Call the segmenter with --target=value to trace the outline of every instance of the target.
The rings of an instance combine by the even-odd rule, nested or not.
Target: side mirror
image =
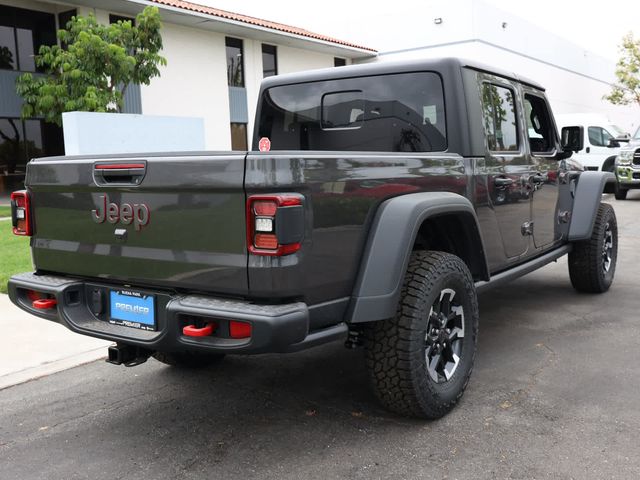
[[[563,127],[561,131],[561,146],[563,151],[570,152],[578,152],[583,149],[584,143],[583,138],[583,134],[584,128],[580,126],[570,126],[568,127]]]
[[[630,137],[628,137],[624,136],[626,137],[617,137],[614,139],[618,142],[623,142],[627,143],[630,142]]]
[[[616,139],[611,138],[610,140],[609,138],[608,148],[619,148],[620,146],[620,144],[618,140]]]

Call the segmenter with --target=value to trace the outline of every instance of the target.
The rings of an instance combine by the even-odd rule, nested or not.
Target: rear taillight
[[[279,256],[291,254],[299,250],[304,236],[304,223],[303,196],[298,194],[276,194],[272,195],[258,195],[250,196],[247,201],[247,240],[250,253],[257,255]]]
[[[31,236],[32,234],[32,226],[30,208],[30,201],[28,193],[26,190],[13,192],[11,195],[11,215],[14,235]]]

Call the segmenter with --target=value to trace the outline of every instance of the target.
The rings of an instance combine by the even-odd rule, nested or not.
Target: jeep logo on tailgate
[[[110,203],[107,195],[100,196],[101,202],[99,206],[91,211],[92,220],[97,223],[103,223],[105,220],[112,224],[119,223],[126,225],[134,224],[136,230],[140,231],[145,226],[149,223],[150,217],[150,211],[148,206],[144,203],[138,204],[133,204],[125,203],[120,206],[115,203]]]

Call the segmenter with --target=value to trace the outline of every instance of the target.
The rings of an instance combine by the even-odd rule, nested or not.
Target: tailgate
[[[31,193],[35,230],[32,242],[34,263],[38,270],[90,277],[98,277],[128,284],[198,290],[242,295],[247,293],[247,274],[244,175],[244,154],[219,153],[202,155],[91,157],[62,157],[34,160],[28,165],[27,188]]]

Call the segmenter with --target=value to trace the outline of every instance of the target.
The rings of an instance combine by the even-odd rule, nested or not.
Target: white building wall
[[[204,122],[206,148],[210,150],[229,150],[231,146],[230,121],[225,44],[225,34],[209,30],[170,23],[165,21],[162,28],[163,48],[162,54],[167,60],[167,66],[160,68],[160,76],[152,79],[150,85],[141,85],[142,114],[184,117],[201,117]],[[248,111],[247,138],[250,149],[259,88],[263,78],[262,55],[262,42],[277,46],[277,73],[286,73],[334,66],[334,56],[275,43],[240,37],[235,37],[243,40],[244,56],[244,72]],[[74,7],[61,4],[43,3],[33,0],[2,0],[2,4],[54,13],[64,11]],[[82,6],[77,6],[78,15],[86,16],[92,13],[100,23],[109,24],[109,14],[132,16],[120,12]],[[284,41],[290,44],[291,38],[282,36]]]
[[[380,53],[378,60],[384,61],[455,56],[470,59],[524,76],[536,81],[545,87],[555,114],[580,113],[597,113],[605,116],[631,133],[638,127],[640,120],[640,109],[636,106],[615,106],[601,98],[609,92],[614,81],[615,62],[585,50],[567,40],[480,0],[461,0],[463,6],[458,2],[442,2],[427,0],[430,13],[428,19],[421,18],[425,26],[419,36],[416,29],[408,28],[409,34],[407,45],[418,45],[401,50]],[[435,18],[441,19],[442,23],[436,25]]]
[[[171,24],[165,24],[162,31],[163,43],[164,48],[162,54],[167,60],[167,67],[160,67],[160,76],[152,79],[150,85],[141,87],[142,109],[143,114],[200,117],[204,119],[206,148],[213,150],[229,150],[231,146],[229,108],[224,35],[208,31]]]
[[[207,148],[213,150],[227,150],[231,149],[229,105],[226,67],[225,34],[165,23],[162,32],[164,48],[162,54],[167,60],[167,66],[161,68],[161,76],[153,79],[149,86],[142,86],[142,114],[204,117]],[[244,74],[248,105],[248,123],[247,127],[248,143],[250,149],[259,88],[263,78],[262,53],[262,41],[239,37],[243,40],[244,60]],[[333,56],[275,44],[277,50],[278,72],[285,73],[333,66]]]
[[[278,73],[281,74],[291,73],[300,71],[332,67],[334,66],[334,57],[332,56],[297,48],[293,48],[288,46],[278,46]]]

